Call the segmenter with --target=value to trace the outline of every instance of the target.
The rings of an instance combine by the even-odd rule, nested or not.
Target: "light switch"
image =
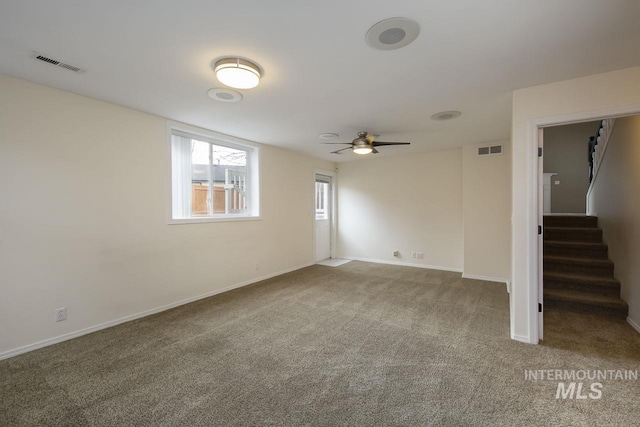
[[[554,181],[555,186],[556,185],[559,185],[561,183],[559,182],[561,181],[558,180]]]

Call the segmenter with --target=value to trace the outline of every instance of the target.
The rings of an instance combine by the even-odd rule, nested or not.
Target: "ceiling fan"
[[[331,152],[331,154],[341,154],[342,151],[350,149],[357,154],[367,154],[372,153],[376,154],[380,152],[375,148],[380,146],[401,145],[410,145],[410,142],[391,142],[375,141],[377,135],[368,135],[367,132],[362,131],[357,133],[358,137],[349,143],[327,142],[322,144],[346,144],[351,146]]]

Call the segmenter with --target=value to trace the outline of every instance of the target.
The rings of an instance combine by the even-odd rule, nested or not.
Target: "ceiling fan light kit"
[[[371,153],[373,150],[373,148],[368,146],[365,146],[361,147],[355,147],[353,148],[353,152],[357,154],[363,155]]]
[[[253,62],[239,58],[232,57],[230,58],[223,58],[216,61],[214,67],[214,71],[218,80],[225,85],[237,89],[250,89],[255,87],[259,84],[261,76],[260,68]]]

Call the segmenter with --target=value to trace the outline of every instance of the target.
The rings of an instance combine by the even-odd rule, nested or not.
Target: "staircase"
[[[544,282],[544,308],[564,310],[627,319],[628,306],[620,297],[620,282],[613,277],[614,265],[608,258],[608,246],[602,242],[602,230],[597,227],[597,217],[589,216],[544,216],[544,250],[543,254]]]

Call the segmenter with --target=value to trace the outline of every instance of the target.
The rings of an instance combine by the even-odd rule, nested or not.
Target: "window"
[[[204,222],[225,219],[234,219],[258,217],[257,157],[258,147],[229,141],[226,137],[223,141],[211,136],[187,133],[176,129],[171,129],[171,181],[172,186],[171,209],[171,222]]]
[[[320,182],[316,181],[315,199],[316,215],[316,220],[324,220],[328,219],[328,198],[329,190],[328,192],[329,183],[325,182]]]

